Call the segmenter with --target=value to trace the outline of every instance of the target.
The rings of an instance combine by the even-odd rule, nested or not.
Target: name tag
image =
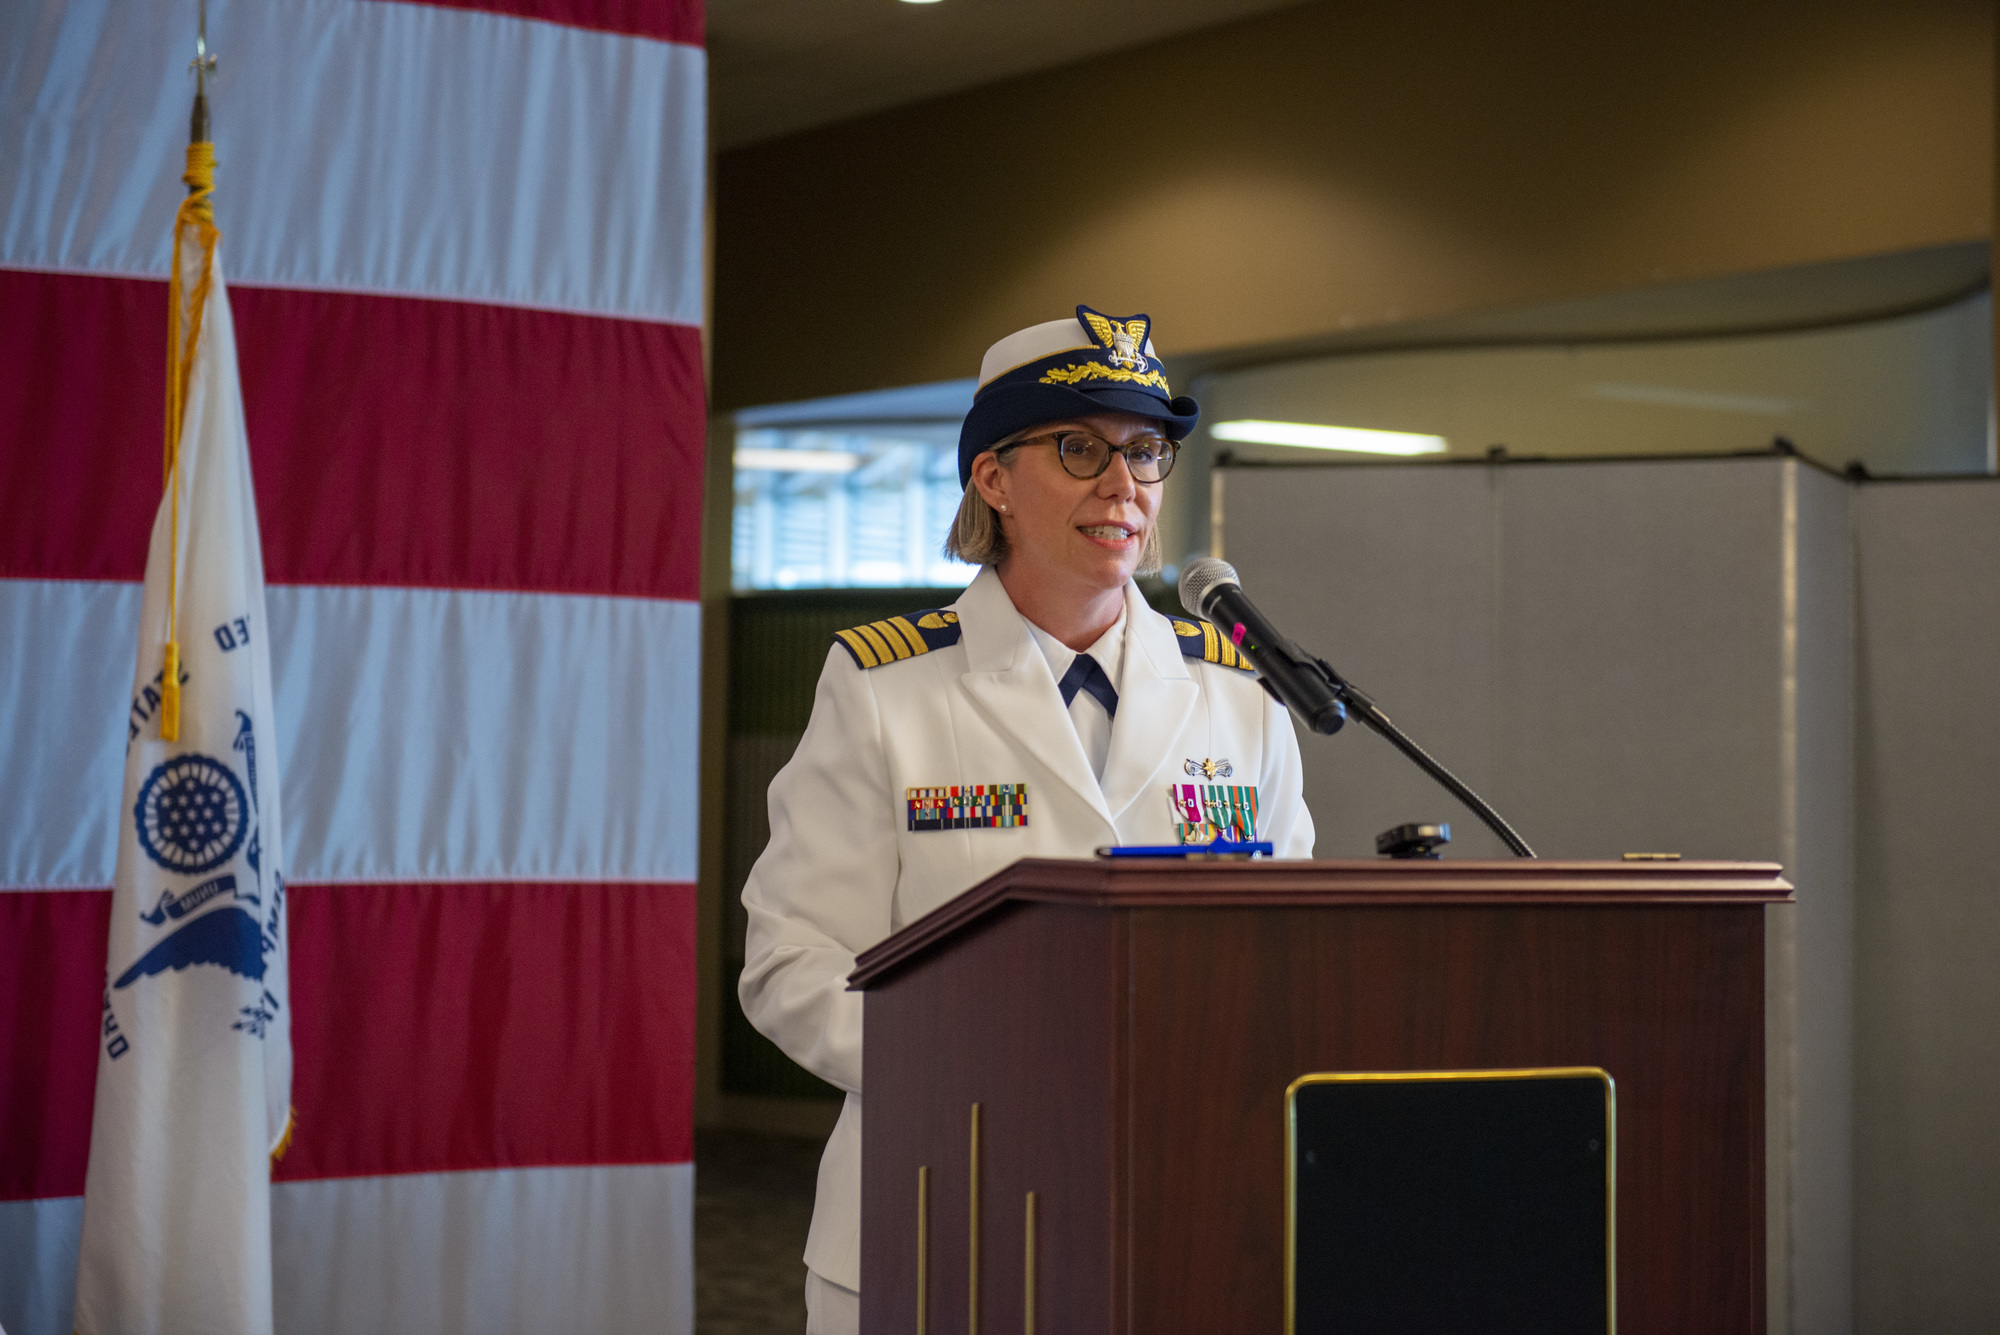
[[[1255,841],[1258,806],[1257,788],[1248,785],[1170,784],[1169,796],[1174,815],[1176,836],[1182,845],[1206,845],[1223,836],[1233,843]]]
[[[1026,788],[1024,783],[906,788],[909,831],[925,831],[1025,827],[1028,823]]]

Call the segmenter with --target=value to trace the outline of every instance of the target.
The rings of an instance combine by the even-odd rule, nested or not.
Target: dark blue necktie
[[[1103,706],[1108,717],[1115,717],[1117,694],[1101,665],[1088,653],[1078,655],[1059,683],[1058,688],[1066,708],[1072,703],[1079,690],[1088,693]]]

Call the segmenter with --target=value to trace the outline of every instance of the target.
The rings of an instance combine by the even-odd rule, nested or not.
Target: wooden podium
[[[1791,898],[1777,865],[1697,862],[1191,861],[1022,860],[863,954],[850,982],[866,996],[861,1328],[886,1332],[1281,1332],[1286,1326],[1286,1088],[1306,1073],[1601,1067],[1616,1083],[1616,1327],[1621,1332],[1760,1332],[1765,1318],[1763,906]]]

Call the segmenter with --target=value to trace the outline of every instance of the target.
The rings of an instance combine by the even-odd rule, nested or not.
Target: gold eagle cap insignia
[[[1185,772],[1191,776],[1209,779],[1224,778],[1233,776],[1233,765],[1226,759],[1188,759],[1185,763]]]
[[[1097,341],[1110,354],[1108,359],[1113,365],[1133,370],[1144,370],[1147,361],[1145,350],[1150,321],[1147,316],[1138,316],[1123,321],[1115,320],[1082,307],[1079,314]]]

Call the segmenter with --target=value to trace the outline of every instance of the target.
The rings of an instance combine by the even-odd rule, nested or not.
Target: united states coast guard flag
[[[217,236],[207,204],[213,166],[212,145],[201,141],[189,148],[189,197],[178,213],[171,287],[166,493],[152,529],[131,705],[75,1309],[78,1335],[197,1331],[231,1335],[272,1331],[270,1160],[288,1135],[291,1062],[281,823],[263,567],[229,303],[215,257]]]

